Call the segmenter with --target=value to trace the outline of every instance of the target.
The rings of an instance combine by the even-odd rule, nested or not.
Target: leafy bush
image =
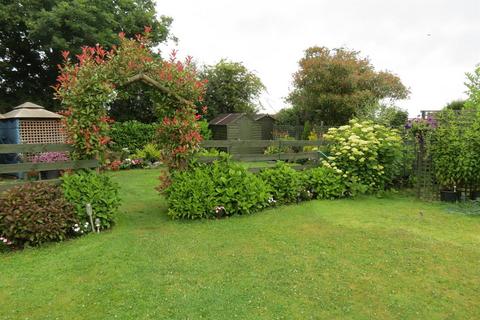
[[[341,171],[337,169],[337,171],[331,168],[323,167],[318,167],[306,171],[304,177],[304,185],[305,189],[311,192],[313,198],[320,199],[332,199],[339,198],[345,195],[346,191],[347,191],[346,186],[342,178]]]
[[[327,160],[323,161],[324,165],[335,170],[341,170],[343,177],[358,189],[362,189],[359,184],[363,185],[366,192],[378,191],[390,186],[395,177],[400,173],[401,165],[402,153],[401,155],[402,145],[401,138],[395,129],[389,129],[384,126],[378,124],[374,125],[371,121],[365,121],[359,122],[355,120],[351,120],[348,125],[345,125],[338,128],[332,128],[323,136],[329,142],[328,151],[330,155]]]
[[[241,214],[250,214],[268,206],[269,195],[268,188],[262,180],[247,171],[242,166],[233,163],[225,156],[223,159],[216,161],[211,164],[197,164],[185,171],[177,171],[172,174],[172,183],[165,191],[169,204],[168,216],[175,218],[195,219],[200,218],[211,218]]]
[[[93,221],[99,219],[100,225],[100,229],[108,229],[114,224],[116,215],[120,204],[120,199],[118,195],[119,186],[115,183],[107,176],[102,174],[98,174],[94,171],[90,170],[80,171],[74,174],[64,175],[62,178],[62,185],[66,199],[74,205],[76,216],[80,223],[83,232],[88,232],[92,230],[89,226],[90,220],[86,212],[86,204],[91,203],[93,214]]]
[[[279,140],[280,146],[274,145],[269,146],[265,149],[264,154],[270,155],[272,154],[287,153],[291,153],[298,152],[298,147],[294,147],[285,145],[281,145],[281,141],[291,141],[295,140],[295,138],[288,136],[288,133],[283,136],[277,139],[278,142]]]
[[[36,246],[46,242],[65,240],[72,232],[72,228],[78,221],[75,216],[75,212],[73,206],[67,202],[61,189],[57,186],[46,183],[32,183],[14,187],[6,192],[4,198],[0,198],[0,237],[4,243],[11,246],[20,248],[26,245],[32,246]]]
[[[156,123],[148,124],[143,123],[133,120],[129,121],[113,123],[111,127],[111,131],[110,135],[113,142],[112,147],[113,151],[120,151],[124,148],[127,148],[133,152],[135,152],[142,149],[148,144],[155,140],[156,132],[158,126]]]
[[[456,187],[473,187],[479,183],[480,171],[480,137],[479,133],[480,125],[480,116],[468,110],[456,113],[451,110],[445,110],[437,115],[437,128],[433,132],[431,138],[427,145],[430,153],[435,170],[435,176],[442,186],[447,189],[453,189]]]
[[[303,186],[302,185],[302,178],[301,173],[293,169],[283,162],[278,162],[275,167],[263,170],[259,173],[259,177],[270,187],[270,191],[273,196],[274,200],[281,204],[296,202],[301,195]]]
[[[204,120],[199,120],[198,122],[199,126],[199,130],[201,135],[203,138],[203,140],[209,140],[212,138],[213,134],[209,127],[208,121]]]
[[[135,153],[134,158],[137,159],[143,159],[144,162],[148,162],[153,163],[159,161],[161,157],[161,152],[157,147],[156,145],[152,143],[148,143],[140,150]]]

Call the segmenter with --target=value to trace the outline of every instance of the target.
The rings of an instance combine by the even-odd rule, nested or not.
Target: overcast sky
[[[284,101],[292,86],[292,74],[298,69],[298,61],[302,56],[305,49],[311,46],[344,47],[357,50],[369,58],[377,70],[388,70],[398,75],[412,93],[410,99],[398,103],[414,117],[421,109],[439,109],[451,100],[465,98],[465,72],[471,72],[480,60],[480,0],[334,0],[300,0],[290,1],[240,0],[236,1],[216,0],[181,0],[171,1],[157,0],[157,13],[173,17],[172,33],[179,38],[178,46],[172,43],[160,49],[165,52],[175,47],[181,56],[192,55],[199,64],[214,64],[222,58],[243,62],[247,68],[256,72],[266,86],[268,91],[262,98],[265,112],[273,113],[287,105]]]

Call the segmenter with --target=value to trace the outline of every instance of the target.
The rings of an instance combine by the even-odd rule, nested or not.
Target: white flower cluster
[[[3,244],[8,245],[12,245],[12,241],[8,240],[8,239],[2,236],[0,236],[0,242],[3,242]]]
[[[82,234],[86,232],[89,232],[89,228],[90,226],[89,222],[85,222],[82,226],[82,224],[77,224],[77,223],[73,225],[72,229],[75,233]]]
[[[273,199],[275,198],[272,197],[268,199],[268,203],[271,205],[274,205],[277,201]]]
[[[220,213],[225,211],[225,208],[222,206],[216,206],[214,209],[215,213],[218,215]]]
[[[322,162],[324,166],[331,168],[339,173],[343,173],[343,178],[358,176],[363,176],[367,181],[362,182],[374,186],[378,179],[385,174],[384,166],[380,164],[380,159],[379,154],[386,148],[400,148],[401,144],[401,139],[395,130],[391,130],[383,126],[374,124],[370,121],[363,121],[351,120],[348,125],[345,125],[338,128],[332,128],[323,136],[327,141],[331,142],[330,149],[331,154],[327,159]]]

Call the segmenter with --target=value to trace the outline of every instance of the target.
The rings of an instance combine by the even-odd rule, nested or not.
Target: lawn
[[[122,186],[123,208],[117,226],[111,231],[41,248],[0,255],[0,319],[307,319],[480,319],[480,217],[448,213],[444,206],[419,202],[406,196],[366,197],[353,200],[313,201],[266,211],[258,214],[215,221],[169,221],[166,216],[166,203],[153,189],[157,182],[158,170],[137,170],[113,173],[114,177]]]

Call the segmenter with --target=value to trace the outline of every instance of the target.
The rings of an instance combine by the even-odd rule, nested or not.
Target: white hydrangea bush
[[[384,126],[376,124],[370,121],[360,121],[353,119],[348,124],[337,128],[331,128],[324,136],[325,140],[329,143],[329,155],[328,159],[323,161],[323,165],[331,168],[341,173],[347,184],[349,183],[361,185],[365,192],[371,192],[383,189],[389,186],[400,171],[403,145],[402,140],[397,130],[388,128]]]

